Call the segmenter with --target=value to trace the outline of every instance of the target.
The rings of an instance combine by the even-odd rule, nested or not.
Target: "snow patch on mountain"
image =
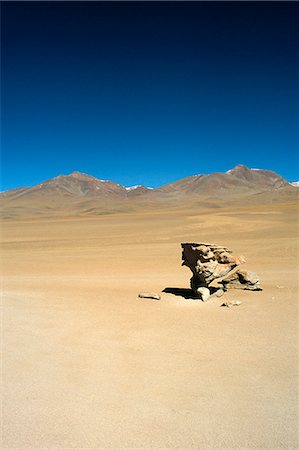
[[[127,191],[131,191],[136,189],[139,188],[154,189],[150,187],[146,187],[142,185],[136,185],[134,186],[127,187],[125,188]]]

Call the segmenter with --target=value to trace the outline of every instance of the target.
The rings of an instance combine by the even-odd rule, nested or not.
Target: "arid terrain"
[[[265,449],[298,448],[298,306],[298,212],[293,199],[280,201],[279,197],[275,200],[219,207],[185,202],[172,208],[140,208],[135,211],[95,216],[71,216],[7,219],[2,221],[3,322],[2,342],[3,356],[3,401],[2,444],[5,449],[70,449],[126,448]],[[163,292],[160,301],[137,298],[139,291],[161,292],[166,288],[188,288],[191,272],[181,265],[181,242],[213,242],[229,246],[237,254],[244,254],[247,259],[246,267],[259,273],[263,292],[229,291],[221,298],[213,298],[206,303]],[[219,307],[226,299],[241,300],[241,306],[230,308]]]

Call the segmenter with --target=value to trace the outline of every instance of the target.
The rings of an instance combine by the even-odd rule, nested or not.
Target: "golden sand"
[[[2,223],[3,273],[3,401],[2,444],[5,449],[90,449],[109,448],[246,449],[298,449],[298,407],[297,403],[298,373],[298,216],[292,204],[275,205],[203,210],[187,207],[175,210],[136,212],[85,218],[52,218],[7,220]],[[200,241],[226,245],[247,258],[246,269],[258,272],[263,292],[233,291],[204,303],[161,292],[166,287],[188,288],[190,275],[187,267],[181,267],[181,242]],[[161,301],[136,298],[141,291],[161,293]],[[237,308],[220,308],[224,300],[237,300],[242,302]]]

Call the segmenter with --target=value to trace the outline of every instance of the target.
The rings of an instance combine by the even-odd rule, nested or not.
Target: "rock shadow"
[[[183,297],[186,299],[193,299],[200,300],[199,296],[191,289],[185,288],[166,287],[162,292],[166,293],[170,293],[174,295]]]

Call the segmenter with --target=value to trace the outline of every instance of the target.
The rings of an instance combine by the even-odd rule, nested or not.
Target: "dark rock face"
[[[207,288],[211,294],[217,294],[217,291],[231,289],[261,290],[257,274],[243,270],[239,266],[245,262],[244,256],[238,256],[232,255],[232,251],[225,247],[207,243],[181,243],[183,249],[182,256],[182,265],[188,266],[193,274],[190,281],[192,290],[203,300],[207,300],[206,290],[204,298],[202,294],[202,288]]]

